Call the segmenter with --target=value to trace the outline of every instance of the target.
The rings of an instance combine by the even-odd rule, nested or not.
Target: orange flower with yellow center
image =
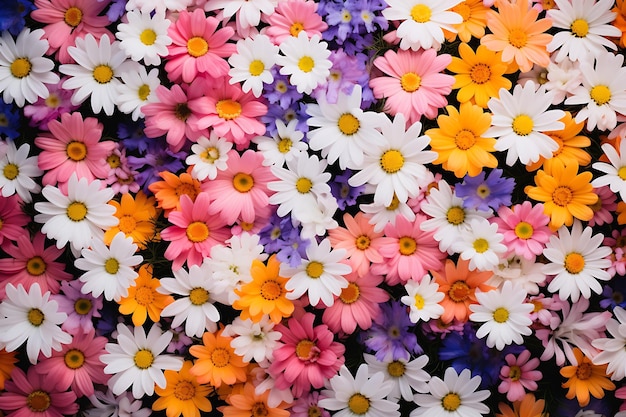
[[[600,399],[604,397],[604,390],[614,391],[616,387],[614,383],[609,379],[606,372],[608,364],[598,365],[594,365],[590,358],[586,357],[579,348],[575,347],[573,351],[578,364],[564,367],[560,369],[560,374],[564,377],[569,379],[561,385],[569,390],[566,395],[567,400],[575,397],[578,401],[580,406],[584,407],[588,405],[590,401],[590,395],[596,398]]]
[[[140,326],[144,324],[148,316],[155,323],[160,322],[160,315],[163,309],[175,300],[169,295],[161,294],[157,290],[160,286],[160,282],[158,278],[153,278],[151,265],[143,264],[138,271],[138,276],[135,281],[135,285],[128,288],[128,296],[123,298],[119,302],[119,312],[125,315],[132,314],[132,321],[135,326]]]
[[[203,345],[194,345],[190,347],[189,353],[197,359],[190,371],[191,374],[196,376],[198,383],[203,384],[208,383],[218,389],[222,384],[232,385],[238,382],[245,382],[247,379],[246,364],[241,356],[236,354],[230,344],[233,337],[223,336],[223,328],[214,333],[205,332],[202,338]]]
[[[128,237],[132,237],[134,243],[141,249],[146,249],[145,243],[155,239],[155,222],[157,215],[156,202],[154,197],[148,197],[140,190],[134,199],[130,193],[123,194],[119,203],[113,199],[108,203],[116,208],[115,216],[119,218],[119,224],[107,230],[104,236],[104,243],[109,245],[116,234],[121,231]]]
[[[485,33],[487,11],[491,9],[483,4],[483,0],[465,0],[452,8],[451,11],[459,14],[464,19],[461,23],[453,25],[457,32],[457,34],[444,29],[444,35],[449,42],[453,42],[457,37],[463,42],[469,42],[473,37],[479,39],[483,37]]]
[[[165,410],[168,417],[200,417],[202,412],[208,412],[212,411],[212,405],[210,401],[207,397],[214,390],[211,386],[198,383],[196,376],[191,374],[190,370],[194,364],[190,361],[185,361],[180,371],[165,370],[164,375],[166,380],[166,384],[165,388],[155,387],[155,393],[160,397],[152,404],[152,409],[156,411]]]
[[[182,173],[178,176],[168,171],[162,171],[159,174],[164,180],[155,182],[149,185],[149,189],[153,192],[158,203],[158,207],[164,209],[166,218],[171,210],[180,210],[180,199],[181,195],[188,195],[193,203],[201,190],[201,183],[190,175],[191,167],[186,172]]]
[[[260,395],[256,393],[255,386],[248,381],[244,386],[241,393],[233,393],[226,398],[226,402],[230,405],[221,408],[224,417],[290,417],[290,412],[284,408],[290,407],[288,403],[282,402],[273,408],[268,405],[268,398],[271,390],[266,390]]]
[[[545,405],[545,400],[537,400],[533,394],[527,393],[522,400],[513,402],[513,409],[508,404],[502,403],[499,404],[500,413],[496,413],[496,417],[547,417],[547,413],[544,413]]]

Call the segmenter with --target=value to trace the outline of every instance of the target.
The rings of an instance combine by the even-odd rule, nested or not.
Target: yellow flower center
[[[19,174],[19,168],[16,164],[10,163],[4,167],[3,172],[4,177],[10,181],[16,179]]]
[[[249,71],[252,76],[259,76],[265,70],[265,66],[263,62],[262,61],[257,59],[252,61],[249,66]]]
[[[470,293],[470,288],[465,281],[455,281],[451,286],[448,292],[450,299],[454,302],[463,302],[469,297]]]
[[[87,149],[86,145],[82,142],[78,141],[72,141],[67,144],[66,149],[66,154],[68,158],[76,162],[81,161],[85,159],[87,155]]]
[[[489,244],[487,240],[483,238],[478,238],[480,239],[476,239],[473,243],[473,246],[474,250],[478,253],[482,253],[486,252],[489,248]]]
[[[399,206],[400,203],[397,197],[394,192],[391,203],[386,207],[386,210],[391,211],[392,211],[396,210]]]
[[[174,389],[173,394],[176,399],[180,401],[188,401],[194,398],[196,393],[196,389],[193,383],[187,380],[181,380],[176,383]]]
[[[563,207],[567,206],[573,199],[573,195],[572,191],[569,187],[565,186],[559,186],[552,192],[552,201],[557,205]]]
[[[307,275],[312,278],[316,279],[320,277],[324,271],[324,267],[323,264],[317,261],[310,261],[307,265],[305,270],[306,270]]]
[[[204,55],[208,52],[209,48],[207,41],[204,38],[197,36],[190,38],[187,42],[187,48],[188,54],[196,58],[200,57]]]
[[[117,274],[120,268],[120,265],[118,260],[114,258],[110,258],[106,260],[104,264],[104,268],[106,272],[112,275]]]
[[[28,315],[28,320],[32,325],[37,327],[41,325],[44,321],[45,317],[44,313],[39,309],[37,308],[33,308],[29,310]]]
[[[528,222],[520,221],[515,227],[514,231],[516,236],[521,239],[525,240],[531,238],[534,232],[534,229],[531,224],[527,223]]]
[[[28,273],[32,276],[39,276],[45,273],[47,266],[45,262],[42,257],[38,256],[34,256],[27,261],[26,265],[26,269]]]
[[[351,304],[357,301],[360,297],[360,290],[357,284],[351,281],[348,286],[343,289],[339,297],[344,304]]]
[[[85,219],[88,212],[87,207],[84,203],[80,202],[72,202],[68,207],[66,211],[67,217],[71,220],[75,222],[81,221]]]
[[[307,411],[307,417],[321,417],[322,415],[322,411],[318,406],[314,405],[310,405]]]
[[[260,294],[262,298],[268,301],[272,301],[278,299],[281,295],[283,293],[283,289],[281,285],[276,281],[271,279],[264,282],[261,286],[260,290]]]
[[[100,84],[105,84],[111,81],[114,75],[112,68],[109,65],[103,64],[95,67],[93,71],[93,76],[94,80]]]
[[[478,186],[476,190],[476,194],[481,198],[483,199],[487,198],[490,194],[491,192],[489,187],[485,184],[482,184]]]
[[[611,91],[607,86],[603,85],[598,85],[593,87],[590,91],[590,96],[598,106],[604,105],[610,101],[612,96]]]
[[[66,11],[64,15],[64,20],[66,24],[72,27],[76,27],[81,23],[83,14],[81,9],[80,9],[76,7],[71,7],[66,10]]]
[[[138,96],[141,101],[146,101],[151,92],[150,86],[146,84],[144,84],[139,87],[137,93]]]
[[[42,413],[46,411],[50,407],[51,403],[51,399],[48,393],[41,390],[35,390],[28,395],[27,400],[27,407],[33,412]]]
[[[473,132],[465,129],[458,131],[455,137],[455,143],[458,148],[462,150],[467,150],[474,146],[476,142],[476,137]]]
[[[311,72],[315,64],[314,60],[309,56],[304,56],[298,60],[298,68],[302,71],[306,73],[307,73]]]
[[[214,147],[208,147],[210,148],[206,148],[200,155],[200,158],[204,161],[212,164],[221,157],[218,149]]]
[[[303,24],[300,22],[295,22],[290,26],[290,30],[289,31],[291,36],[296,37],[298,37],[299,34],[304,28]]]
[[[31,71],[32,67],[30,61],[26,58],[18,58],[10,64],[10,68],[11,74],[16,78],[20,79],[25,77],[29,75]]]
[[[141,349],[135,354],[134,358],[134,362],[137,367],[144,370],[150,368],[154,361],[154,357],[151,351],[147,349]]]
[[[360,250],[364,250],[368,249],[371,243],[371,241],[369,237],[365,235],[361,235],[356,238],[355,243],[356,248]]]
[[[299,193],[304,194],[308,193],[311,189],[313,185],[311,180],[307,178],[303,177],[300,177],[296,182],[296,188]]]
[[[242,107],[240,103],[236,101],[228,99],[224,99],[226,100],[221,100],[216,103],[216,110],[219,117],[225,120],[231,120],[236,118],[240,116],[242,112]]]
[[[75,301],[74,306],[74,310],[77,314],[82,315],[87,315],[91,310],[92,306],[92,302],[88,299],[82,298],[80,298]]]
[[[252,176],[246,173],[240,172],[235,175],[233,179],[233,185],[236,190],[241,193],[247,193],[253,188],[254,184],[254,180]]]
[[[110,154],[106,159],[106,161],[110,167],[114,169],[119,167],[121,164],[121,160],[119,156],[115,154]]]
[[[210,233],[206,223],[200,221],[196,221],[189,224],[186,229],[186,234],[188,239],[192,242],[196,243],[205,241],[209,237]]]
[[[348,407],[353,413],[357,415],[361,415],[366,414],[370,407],[370,400],[366,397],[360,393],[356,393],[351,396],[348,401]]]
[[[528,41],[528,37],[527,33],[523,30],[519,28],[514,29],[510,30],[508,40],[511,45],[519,49],[525,47]]]
[[[461,207],[457,206],[452,206],[454,207],[449,208],[446,214],[447,221],[451,224],[456,226],[464,222],[465,218],[465,212]]]
[[[587,362],[582,362],[577,366],[576,373],[576,377],[580,380],[586,380],[590,378],[592,376],[593,370],[592,365]]]
[[[626,166],[622,166],[624,167],[620,167],[617,173],[620,179],[621,179],[626,181]],[[599,200],[600,202],[600,199]]]
[[[381,156],[380,161],[380,165],[383,171],[387,172],[388,174],[392,174],[397,172],[403,167],[404,163],[404,158],[401,152],[397,150],[388,150]]]
[[[66,366],[72,370],[80,368],[84,364],[85,360],[84,353],[77,349],[69,349],[64,356],[64,361]]]
[[[583,19],[576,19],[571,23],[570,28],[571,32],[577,37],[581,38],[586,37],[589,31],[589,25],[587,21]]]
[[[62,101],[58,95],[54,93],[50,93],[48,97],[44,100],[46,105],[50,108],[55,109],[60,105]]]
[[[338,127],[340,131],[344,134],[349,136],[355,134],[359,130],[360,126],[360,122],[355,116],[350,113],[344,113],[339,117],[338,122]]]
[[[202,305],[204,305],[209,299],[209,293],[206,289],[198,287],[192,289],[189,294],[189,299],[192,304],[197,306]]]
[[[585,261],[584,257],[580,254],[575,252],[571,252],[565,256],[564,262],[564,266],[567,271],[572,274],[577,274],[583,271],[585,266]]]
[[[278,143],[277,147],[278,147],[279,152],[284,154],[289,152],[292,146],[293,142],[288,138],[282,138]]]
[[[530,134],[533,130],[534,124],[533,119],[527,115],[523,114],[515,117],[512,123],[512,128],[515,133],[520,136],[526,136]]]
[[[136,289],[135,296],[135,301],[141,306],[146,307],[150,305],[154,300],[154,291],[150,287],[142,286]]]
[[[410,14],[413,20],[418,23],[425,23],[430,21],[432,15],[432,11],[427,5],[421,4],[417,4],[411,8]]]
[[[299,359],[303,360],[309,360],[318,355],[318,350],[314,342],[310,340],[306,339],[301,339],[297,344],[295,350],[296,355]]]
[[[460,407],[461,403],[461,400],[459,395],[455,393],[447,393],[442,399],[442,407],[447,411],[452,412],[456,410]]]
[[[414,306],[419,310],[423,309],[425,305],[425,300],[422,295],[418,294],[417,293],[414,297]]]
[[[509,373],[509,377],[513,382],[517,381],[521,378],[522,374],[520,366],[514,365],[510,367]]]
[[[463,22],[465,22],[470,18],[471,14],[471,9],[467,4],[463,3],[462,3],[450,9],[454,12],[458,14],[463,18]]]
[[[128,235],[129,234],[136,229],[136,222],[135,218],[131,215],[123,215],[120,219],[118,227],[122,232]]]
[[[146,29],[141,32],[141,33],[139,37],[140,41],[144,44],[148,46],[150,46],[154,44],[157,38],[157,35],[155,31],[151,29]]]
[[[178,103],[177,105],[176,103],[174,110],[174,114],[176,118],[182,121],[186,121],[187,119],[192,113],[187,104],[185,103]]]
[[[230,354],[228,350],[224,348],[218,347],[213,350],[211,354],[211,360],[214,366],[218,368],[222,368],[227,366],[230,362]]]
[[[476,84],[482,85],[490,80],[491,74],[491,68],[487,65],[482,63],[478,63],[472,67],[469,74],[472,81]]]
[[[405,236],[400,238],[398,243],[399,247],[399,251],[401,255],[408,256],[414,254],[417,249],[417,243],[413,237]]]
[[[387,367],[387,370],[390,376],[397,378],[398,378],[404,375],[406,369],[405,364],[397,360],[390,362]]]
[[[494,321],[498,323],[503,323],[507,321],[509,317],[509,312],[506,308],[502,307],[499,307],[494,311],[493,316]]]
[[[419,75],[412,72],[408,72],[403,75],[400,79],[401,86],[404,91],[411,93],[419,89],[421,84],[421,78]]]

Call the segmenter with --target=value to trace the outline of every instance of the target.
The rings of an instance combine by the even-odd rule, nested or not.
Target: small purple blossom
[[[92,319],[101,317],[99,310],[103,309],[103,303],[102,298],[95,298],[90,294],[83,294],[81,290],[83,283],[78,280],[72,281],[62,281],[60,290],[63,294],[52,295],[50,299],[57,300],[59,312],[63,312],[67,314],[67,318],[62,325],[62,329],[73,334],[78,334],[79,332],[86,333],[94,329],[93,323]]]
[[[280,74],[276,68],[272,68],[272,72],[274,79],[273,83],[265,86],[263,96],[267,99],[270,104],[276,104],[284,109],[288,109],[303,97],[303,94],[298,92],[295,86],[290,83],[288,76]]]
[[[297,103],[290,108],[284,109],[276,104],[270,104],[268,107],[268,112],[264,115],[260,117],[261,121],[266,124],[266,131],[265,135],[272,136],[277,133],[276,122],[277,119],[281,120],[287,125],[290,121],[295,119],[298,121],[296,126],[298,130],[305,133],[310,129],[306,122],[310,116],[305,112],[306,107],[305,103]]]
[[[348,184],[348,180],[352,175],[352,170],[347,169],[335,177],[330,183],[331,191],[332,195],[336,198],[338,206],[341,210],[345,210],[347,207],[356,205],[356,199],[363,194],[365,186],[364,185],[353,187]]]
[[[300,238],[300,230],[294,227],[289,217],[282,218],[273,213],[268,225],[263,228],[259,233],[260,238],[259,243],[263,245],[266,253],[277,253],[278,260],[289,265],[294,268],[300,265],[302,258],[306,256],[306,250],[309,245],[310,240]]]
[[[463,207],[468,208],[489,211],[490,208],[497,210],[501,205],[511,206],[511,195],[515,185],[514,179],[510,178],[502,178],[502,169],[494,169],[485,179],[485,171],[474,177],[466,175],[462,184],[456,185],[455,190],[457,196],[463,199]]]
[[[177,172],[183,169],[183,162],[187,153],[183,151],[175,153],[171,151],[165,142],[164,138],[157,138],[151,140],[145,155],[141,157],[128,156],[128,166],[130,170],[140,172],[135,179],[145,192],[151,194],[147,187],[154,182],[161,180],[159,172],[164,171]]]

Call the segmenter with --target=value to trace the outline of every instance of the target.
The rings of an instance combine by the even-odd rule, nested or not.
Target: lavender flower
[[[140,184],[145,193],[150,193],[148,186],[154,182],[162,179],[158,174],[162,171],[177,172],[183,169],[183,162],[187,153],[182,151],[177,153],[172,152],[166,144],[163,138],[150,140],[145,156],[141,157],[128,156],[128,166],[131,171],[138,171],[139,173],[135,179],[138,184]]]
[[[455,187],[455,191],[458,197],[462,198],[464,207],[485,211],[489,211],[492,207],[495,211],[502,205],[511,206],[511,195],[516,182],[511,178],[502,178],[502,169],[493,169],[486,179],[484,171],[475,177],[465,176],[463,183]]]
[[[306,250],[310,242],[309,239],[302,239],[300,235],[300,230],[294,227],[289,217],[282,218],[273,213],[269,224],[259,232],[260,238],[259,243],[263,245],[266,252],[270,253],[275,252],[279,261],[286,263],[295,268],[301,264],[302,258],[306,256]]]
[[[365,186],[352,187],[348,183],[349,178],[352,176],[352,170],[347,169],[335,177],[330,183],[331,191],[332,195],[336,198],[338,206],[341,210],[345,210],[347,206],[352,206],[356,205],[356,199],[363,193]]]

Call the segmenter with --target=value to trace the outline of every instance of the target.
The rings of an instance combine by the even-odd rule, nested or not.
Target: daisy
[[[327,396],[317,402],[320,406],[326,409],[335,411],[340,410],[336,414],[349,417],[361,416],[368,417],[381,417],[385,416],[394,417],[400,416],[399,403],[386,399],[394,387],[392,381],[386,380],[382,372],[370,372],[368,365],[364,363],[359,366],[354,378],[345,365],[339,369],[339,374],[330,379],[328,389],[322,390],[322,395]]]
[[[244,362],[249,362],[253,359],[258,363],[263,363],[267,360],[272,360],[273,356],[273,352],[278,346],[278,340],[282,337],[280,333],[274,330],[275,323],[269,320],[269,316],[265,315],[257,323],[249,319],[244,320],[240,317],[235,318],[233,322],[225,327],[224,334],[233,337],[231,341],[231,345],[235,350],[235,354],[242,356]]]
[[[448,10],[460,4],[462,0],[413,0],[409,1],[397,0],[387,0],[388,7],[382,10],[382,15],[389,21],[402,21],[397,28],[396,36],[400,39],[400,48],[404,50],[410,49],[417,50],[421,48],[425,50],[432,48],[438,51],[444,41],[444,30],[454,33],[458,32],[454,26],[463,22],[463,18],[458,13]]]
[[[41,39],[44,34],[43,29],[37,29],[31,32],[29,28],[24,28],[15,40],[8,31],[4,31],[0,39],[0,90],[3,94],[3,99],[5,103],[15,102],[19,107],[23,107],[25,102],[34,103],[39,98],[46,99],[50,94],[45,84],[55,84],[59,82],[59,76],[53,71],[54,67],[53,61],[44,57],[49,45],[45,39]]]
[[[66,319],[67,315],[58,311],[58,303],[50,298],[50,292],[42,293],[38,283],[34,283],[27,292],[21,284],[16,287],[9,283],[6,287],[6,296],[0,306],[0,341],[8,352],[13,352],[25,343],[27,356],[31,364],[36,364],[40,353],[45,357],[50,357],[53,350],[58,351],[62,349],[62,344],[69,344],[72,340],[72,336],[61,329],[59,325]]]
[[[38,156],[33,156],[29,157],[30,145],[27,143],[22,144],[18,149],[13,141],[8,141],[5,155],[0,158],[0,189],[3,197],[7,197],[16,194],[26,203],[30,203],[32,199],[31,193],[40,193],[41,187],[32,178],[40,176],[44,173],[37,165]]]
[[[207,11],[217,10],[221,10],[225,18],[229,18],[236,14],[236,21],[238,32],[244,29],[254,27],[259,25],[261,18],[261,13],[268,16],[273,14],[279,0],[255,0],[251,1],[247,0],[208,0],[203,9]]]
[[[161,57],[168,56],[168,51],[167,47],[172,43],[172,39],[168,35],[168,30],[172,21],[165,18],[165,14],[159,13],[152,14],[138,10],[130,10],[125,15],[128,22],[118,24],[117,28],[116,37],[121,41],[120,46],[132,60],[138,62],[143,59],[144,64],[158,66],[161,62]]]
[[[552,233],[548,227],[549,217],[544,214],[543,204],[538,204],[533,206],[531,202],[526,201],[521,204],[514,205],[510,207],[502,206],[498,209],[498,216],[491,218],[493,222],[498,225],[498,231],[504,236],[502,241],[508,248],[508,254],[514,253],[529,260],[534,260],[536,256],[541,254]]]
[[[236,393],[234,390],[225,400],[229,405],[223,407],[221,410],[225,416],[228,415],[236,416],[258,415],[272,417],[289,417],[292,415],[289,409],[292,401],[272,401],[272,395],[275,391],[270,389],[260,390],[259,385],[255,386],[253,382],[246,382],[242,389]]]
[[[606,324],[606,329],[611,337],[599,337],[591,341],[591,345],[595,348],[601,351],[593,357],[592,363],[596,365],[608,364],[606,371],[610,376],[612,380],[618,381],[626,377],[626,352],[623,348],[626,344],[626,310],[617,305],[613,310],[613,314],[616,318],[610,318]]]
[[[386,381],[393,381],[393,388],[385,399],[396,402],[401,398],[406,401],[412,401],[414,391],[421,392],[428,392],[427,382],[431,377],[423,368],[427,364],[429,359],[427,355],[422,355],[412,360],[401,359],[393,360],[390,357],[380,362],[374,355],[366,354],[363,355],[369,369],[369,376],[371,377],[378,372],[382,372]]]
[[[104,238],[104,243],[110,245],[113,239],[119,232],[123,232],[126,237],[132,238],[133,243],[137,245],[139,249],[146,249],[146,243],[155,237],[155,220],[157,216],[155,204],[155,200],[153,196],[148,197],[141,190],[134,198],[130,193],[122,194],[119,202],[112,200],[108,203],[116,209],[114,214],[119,220],[118,225],[112,227],[105,231]]]
[[[213,130],[209,138],[202,136],[198,138],[196,143],[191,146],[191,154],[186,158],[185,162],[192,167],[191,175],[197,180],[202,181],[207,179],[212,180],[216,178],[218,170],[223,172],[227,167],[228,153],[233,145],[224,138],[217,136]]]
[[[280,1],[272,14],[268,15],[265,19],[268,24],[266,29],[266,33],[271,39],[274,44],[280,45],[287,39],[291,37],[298,37],[300,32],[304,32],[310,38],[315,35],[321,37],[323,32],[328,28],[327,24],[317,12],[319,4],[315,2],[288,0],[290,1]]]
[[[402,202],[406,202],[409,197],[415,197],[419,189],[418,179],[426,175],[426,164],[435,160],[437,156],[435,152],[425,150],[431,139],[425,135],[420,136],[422,125],[418,122],[411,124],[407,130],[404,115],[398,113],[392,122],[387,121],[381,125],[382,137],[376,142],[364,148],[364,156],[360,171],[353,175],[348,182],[352,186],[359,186],[365,184],[375,185],[374,202],[380,204],[389,205],[394,195]]]
[[[486,136],[499,138],[493,148],[499,151],[507,151],[506,164],[512,166],[518,159],[523,164],[537,161],[539,157],[550,158],[558,148],[557,142],[543,132],[564,129],[564,123],[560,121],[566,114],[561,110],[547,110],[551,103],[551,96],[542,90],[536,91],[534,83],[530,82],[523,86],[516,85],[512,94],[501,88],[499,99],[493,98],[489,100],[488,105],[493,114],[492,121],[492,127],[485,132]]]
[[[500,402],[498,405],[500,413],[496,413],[496,417],[540,417],[545,415],[545,399],[536,400],[534,394],[528,393],[521,399],[523,400],[513,402],[512,407],[504,402]]]
[[[35,210],[39,213],[34,216],[34,221],[43,224],[41,231],[51,239],[55,239],[57,248],[61,249],[69,242],[73,250],[78,251],[90,245],[92,238],[101,240],[104,235],[104,230],[117,224],[120,220],[114,216],[115,208],[106,203],[112,199],[114,194],[113,190],[105,188],[101,189],[100,180],[94,180],[90,182],[85,178],[78,179],[75,174],[69,177],[67,195],[63,194],[58,188],[48,185],[43,188],[42,195],[49,201],[35,203]]]
[[[148,333],[141,327],[134,327],[133,331],[120,322],[117,326],[117,343],[107,343],[105,347],[107,353],[100,356],[100,361],[107,365],[104,369],[105,374],[114,374],[107,383],[114,395],[120,395],[132,386],[132,394],[135,399],[140,399],[145,395],[153,395],[155,385],[165,389],[166,380],[163,374],[163,370],[179,371],[183,364],[183,359],[179,357],[162,353],[172,339],[173,334],[169,331],[162,332],[158,324],[153,324]]]
[[[561,386],[567,389],[566,398],[571,399],[576,398],[581,407],[586,407],[589,403],[592,397],[600,399],[604,398],[605,391],[614,391],[616,387],[614,383],[610,381],[607,372],[607,364],[599,365],[595,365],[590,358],[584,355],[580,349],[574,347],[574,354],[576,357],[576,363],[561,368],[559,372],[564,377],[569,379]]]
[[[330,70],[332,63],[328,58],[330,54],[327,43],[322,41],[320,35],[314,35],[309,38],[305,31],[301,31],[296,37],[289,37],[280,44],[280,51],[285,55],[279,55],[276,59],[276,63],[281,66],[279,72],[283,75],[289,75],[290,83],[295,86],[299,93],[309,94],[318,86],[324,83],[330,74]]]
[[[152,410],[157,411],[165,410],[167,415],[173,415],[187,417],[197,417],[201,415],[201,412],[208,413],[214,409],[208,397],[213,393],[213,388],[205,384],[199,384],[195,376],[190,373],[193,362],[186,360],[179,371],[165,370],[164,375],[166,382],[166,387],[155,387],[155,393],[158,397],[152,405]]]
[[[61,294],[50,297],[59,303],[59,311],[66,313],[68,316],[62,325],[62,329],[71,334],[89,333],[94,327],[94,318],[102,317],[99,311],[103,309],[103,299],[90,296],[82,293],[81,289],[83,285],[80,281],[75,280],[61,283]]]
[[[610,9],[615,3],[611,0],[574,0],[570,1],[554,0],[557,7],[547,11],[547,15],[553,22],[553,27],[564,30],[557,32],[547,47],[548,52],[553,53],[555,61],[560,62],[567,58],[572,61],[587,61],[605,51],[605,47],[615,50],[617,46],[607,38],[621,36],[621,30],[609,24],[615,19],[615,15]]]
[[[140,66],[134,71],[126,71],[121,74],[121,79],[122,83],[117,87],[117,107],[122,113],[131,114],[131,118],[135,121],[146,116],[140,111],[143,105],[156,102],[157,98],[155,91],[160,84],[159,75],[159,70],[156,68],[151,69],[149,74],[144,66]]]
[[[299,156],[308,149],[308,144],[304,140],[304,133],[298,129],[299,120],[295,119],[291,120],[286,124],[281,119],[275,119],[276,132],[271,138],[266,136],[257,136],[251,140],[257,145],[257,150],[263,154],[264,160],[263,164],[266,166],[277,166],[282,167],[286,162],[290,161]]]
[[[141,265],[138,271],[138,275],[133,285],[128,288],[128,296],[122,298],[117,302],[119,305],[118,311],[124,315],[131,315],[132,322],[134,326],[143,326],[148,318],[154,323],[158,323],[161,317],[161,313],[166,306],[174,302],[173,297],[157,292],[161,281],[153,276],[153,265],[145,263]]]
[[[452,249],[459,254],[460,258],[465,260],[469,260],[469,268],[472,270],[477,269],[481,271],[486,271],[491,270],[500,263],[500,257],[507,251],[507,247],[501,243],[503,239],[503,235],[499,233],[497,224],[491,223],[485,219],[474,219],[468,223],[468,228],[460,232],[459,240],[452,245]]]
[[[450,10],[457,13],[464,19],[461,23],[453,25],[458,32],[458,37],[461,41],[466,43],[470,41],[472,37],[479,39],[483,37],[485,33],[486,19],[487,11],[490,9],[484,4],[482,0],[463,0]],[[457,39],[457,33],[443,31],[447,41],[452,42]]]
[[[418,417],[424,415],[432,415],[432,413],[436,413],[441,416],[447,416],[451,417],[461,415],[465,417],[479,417],[489,412],[489,408],[481,402],[490,396],[490,392],[486,390],[475,391],[480,386],[481,376],[476,376],[472,377],[470,369],[465,369],[459,374],[451,367],[446,368],[443,380],[435,375],[428,383],[429,394],[415,394],[414,402],[419,406],[410,413],[410,417]]]
[[[503,365],[500,371],[500,378],[502,381],[498,387],[498,391],[502,394],[506,394],[507,400],[513,402],[523,400],[527,390],[532,392],[538,389],[537,381],[541,380],[543,376],[542,372],[537,369],[541,362],[538,358],[531,358],[531,352],[527,350],[523,350],[517,357],[514,354],[510,353],[505,356],[506,365]]]
[[[78,279],[85,284],[80,290],[85,294],[92,294],[95,298],[103,294],[107,301],[118,301],[123,297],[128,296],[128,288],[134,285],[134,281],[138,275],[134,268],[143,261],[143,256],[135,255],[137,247],[130,238],[125,237],[124,233],[120,232],[115,235],[108,248],[100,238],[91,239],[89,246],[81,250],[82,257],[75,259],[74,264],[79,269],[85,271]]]
[[[243,81],[242,91],[246,93],[252,90],[255,97],[260,97],[263,91],[263,84],[272,84],[274,80],[272,72],[270,71],[275,64],[278,56],[279,47],[272,44],[268,36],[264,35],[258,35],[253,38],[246,38],[240,39],[237,43],[237,52],[229,57],[228,61],[232,68],[227,72],[230,78],[229,83],[234,84]]]
[[[341,169],[348,168],[352,169],[359,168],[364,164],[364,154],[368,148],[374,146],[383,139],[381,133],[376,129],[382,127],[384,118],[374,112],[363,112],[360,107],[362,99],[362,91],[360,86],[356,84],[350,95],[339,92],[336,103],[328,103],[325,97],[321,96],[317,99],[318,104],[307,104],[307,114],[312,117],[307,119],[307,125],[319,128],[308,132],[309,146],[312,150],[321,150],[323,156],[332,164],[338,160]]]
[[[188,167],[187,171],[177,175],[167,170],[160,171],[158,174],[164,180],[152,182],[148,187],[149,191],[153,193],[157,203],[157,207],[164,210],[165,217],[168,218],[169,214],[172,210],[180,211],[182,206],[181,204],[182,196],[186,195],[193,203],[202,191],[200,181],[192,177]]]
[[[417,323],[420,321],[427,322],[432,319],[437,319],[443,314],[444,310],[443,306],[439,303],[445,296],[443,292],[438,291],[439,285],[437,282],[433,281],[431,275],[425,274],[420,281],[413,280],[409,280],[403,285],[408,295],[403,295],[400,300],[402,303],[410,308],[409,316],[412,323]]]
[[[112,115],[117,102],[116,91],[121,83],[119,78],[123,72],[136,70],[136,63],[128,60],[118,41],[112,41],[107,34],[103,35],[99,41],[90,34],[87,34],[84,39],[76,39],[76,46],[68,47],[68,52],[77,64],[64,64],[59,67],[60,72],[70,76],[62,85],[65,90],[74,90],[71,100],[72,104],[77,105],[83,103],[89,96],[92,110],[97,114],[103,111],[108,116]]]
[[[543,267],[543,272],[555,276],[548,285],[548,291],[554,293],[558,291],[561,300],[571,299],[574,303],[579,300],[581,293],[584,298],[590,298],[592,291],[598,294],[602,293],[602,287],[598,281],[607,281],[612,278],[606,270],[611,264],[611,260],[605,258],[611,253],[611,247],[601,246],[604,236],[600,233],[593,235],[592,227],[586,227],[583,231],[581,222],[575,220],[570,233],[565,226],[558,229],[558,237],[552,235],[543,253],[550,262]]]
[[[593,180],[591,184],[596,188],[604,186],[609,186],[612,192],[619,193],[621,200],[626,202],[626,140],[621,140],[619,146],[619,151],[609,143],[602,144],[602,149],[610,163],[602,162],[594,162],[593,168],[605,174]]]

